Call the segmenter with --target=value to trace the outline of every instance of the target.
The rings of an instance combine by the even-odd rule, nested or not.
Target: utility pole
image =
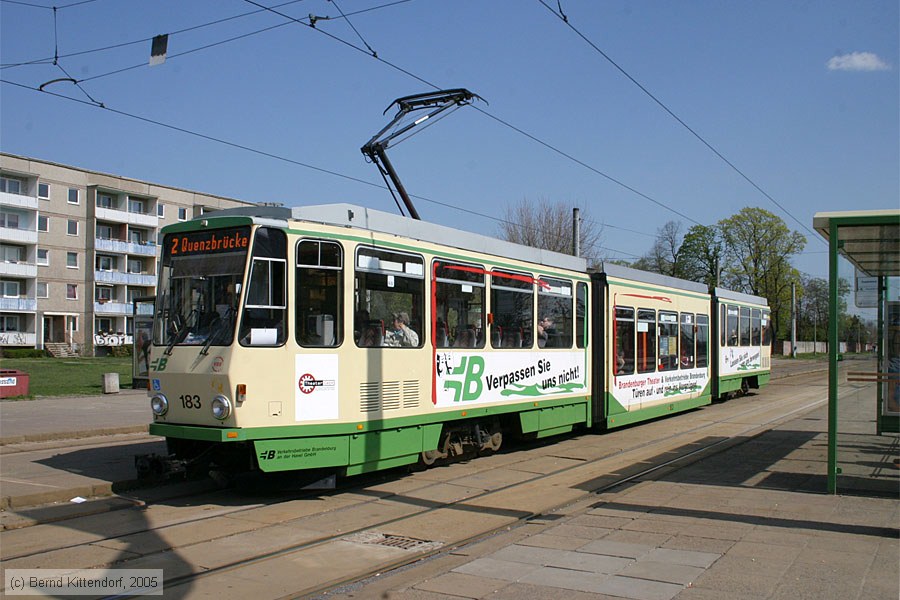
[[[572,254],[576,257],[580,257],[580,209],[576,207],[573,210]]]
[[[791,283],[791,296],[792,294],[791,303],[791,356],[796,359],[797,353],[797,340],[796,323],[797,319],[796,308],[796,283]]]

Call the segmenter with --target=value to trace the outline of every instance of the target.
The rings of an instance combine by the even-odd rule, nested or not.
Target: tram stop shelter
[[[900,209],[868,211],[824,212],[815,214],[812,225],[829,243],[828,394],[828,428],[827,487],[829,493],[848,492],[884,493],[896,496],[898,489],[898,433],[900,429],[900,288]],[[853,335],[840,336],[841,279],[852,284],[851,298],[842,301],[875,310],[878,334],[872,348],[860,344],[861,336],[857,331],[854,360],[842,360],[841,343]],[[855,273],[841,271],[840,255],[855,268]]]

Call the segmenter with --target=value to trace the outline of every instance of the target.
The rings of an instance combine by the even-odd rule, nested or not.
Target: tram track
[[[173,520],[160,526],[133,527],[119,535],[106,535],[87,542],[93,548],[132,547],[130,540],[151,535],[161,539],[186,527],[214,526],[229,521],[255,520],[257,527],[238,532],[223,526],[218,536],[206,536],[196,542],[129,556],[125,554],[115,560],[102,560],[102,551],[93,565],[90,558],[73,567],[110,566],[134,569],[173,554],[187,554],[180,568],[166,570],[166,589],[188,590],[216,576],[223,576],[316,552],[330,545],[343,544],[358,533],[383,530],[393,532],[410,529],[410,522],[434,521],[436,530],[449,514],[473,515],[481,511],[493,513],[491,522],[470,533],[462,527],[457,535],[445,535],[438,547],[422,552],[407,552],[393,560],[372,562],[370,569],[336,576],[302,590],[303,595],[314,594],[386,569],[393,569],[521,524],[537,516],[668,468],[672,469],[725,448],[826,402],[822,399],[809,401],[810,383],[799,384],[807,394],[796,394],[793,378],[779,382],[791,400],[768,398],[777,386],[770,386],[764,395],[754,395],[688,413],[599,436],[581,434],[550,444],[542,444],[512,453],[504,453],[463,464],[454,476],[454,465],[411,475],[417,485],[409,491],[382,492],[378,481],[353,479],[350,486],[326,496],[318,492],[293,496],[290,501],[247,505]],[[309,526],[325,530],[301,540],[255,553],[241,552],[217,564],[199,565],[191,560],[191,546],[206,545],[241,546],[240,537],[250,532],[264,538],[277,538],[283,529]],[[47,545],[17,554],[5,538],[4,561],[11,568],[52,552],[62,555],[84,546],[84,541]],[[570,490],[559,502],[543,500],[531,506],[519,506],[508,499],[518,496],[533,498],[537,489]],[[511,481],[474,492],[473,476],[508,477]],[[303,514],[269,521],[260,514],[272,510],[290,515],[293,507]],[[665,460],[657,460],[648,467],[633,468],[653,456],[663,456],[679,448],[683,450]],[[407,479],[394,473],[387,478],[387,488],[403,486]],[[563,466],[542,472],[535,465],[542,461],[560,461]],[[77,520],[38,527],[80,529]],[[215,501],[220,493],[195,497],[196,505]],[[323,510],[300,510],[313,497]],[[379,514],[389,503],[402,509],[401,513]],[[448,486],[457,497],[447,500],[427,500],[447,493]],[[577,490],[569,481],[590,481],[592,485]],[[323,526],[323,522],[358,524],[350,527]],[[599,446],[596,453],[584,446]],[[499,506],[514,507],[497,512]],[[345,496],[358,497],[347,503]]]

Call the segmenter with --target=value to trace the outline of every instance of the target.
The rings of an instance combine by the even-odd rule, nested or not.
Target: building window
[[[46,282],[38,282],[36,290],[36,298],[49,298],[49,284]]]
[[[77,300],[78,298],[77,290],[78,288],[77,284],[66,284],[66,298],[70,300]]]
[[[78,269],[78,252],[67,252],[67,268],[73,268]]]
[[[0,331],[9,332],[15,332],[19,331],[19,317],[16,315],[0,315]]]
[[[15,213],[0,212],[0,227],[4,227],[12,229],[19,229],[19,215]]]
[[[20,195],[24,186],[24,182],[18,179],[7,177],[0,177],[0,191]]]
[[[49,217],[45,216],[38,216],[38,223],[37,230],[40,232],[49,232]]]
[[[78,221],[70,219],[67,223],[67,235],[73,236],[77,236],[79,228],[78,225]]]
[[[19,298],[20,283],[17,281],[4,281],[0,280],[0,292],[2,292],[2,298]]]
[[[43,199],[49,199],[49,184],[43,183],[38,183],[38,198]]]
[[[187,209],[183,207],[179,207],[178,210],[178,219],[179,221],[183,221],[187,220]]]
[[[139,274],[143,273],[143,266],[142,261],[133,259],[129,259],[127,263],[127,267],[128,273]]]
[[[113,209],[114,207],[114,200],[112,196],[108,194],[98,193],[96,199],[96,205],[98,208]]]
[[[80,191],[76,188],[69,188],[68,191],[67,201],[71,204],[80,204]]]
[[[37,265],[42,266],[49,266],[49,249],[42,249],[38,248],[37,251]]]
[[[157,204],[157,215],[160,219],[165,217],[165,205],[160,202],[160,203]]]
[[[144,201],[139,199],[129,198],[129,212],[139,214],[144,214]]]
[[[105,256],[101,255],[97,257],[96,261],[97,271],[114,271],[116,264],[115,258],[110,256]]]
[[[0,245],[0,261],[7,263],[19,263],[22,259],[23,248],[18,246],[10,246]]]
[[[113,298],[113,288],[108,286],[96,286],[96,300],[102,302],[110,302]]]
[[[98,239],[109,240],[113,240],[113,231],[111,226],[107,225],[102,225],[98,224],[96,227],[96,235]]]
[[[129,241],[134,244],[142,244],[144,239],[143,231],[133,229],[129,231]]]
[[[114,330],[113,324],[113,320],[109,318],[98,318],[95,322],[95,329],[98,334],[103,333],[112,333]]]

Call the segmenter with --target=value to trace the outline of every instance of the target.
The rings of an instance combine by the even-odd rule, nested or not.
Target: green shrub
[[[15,348],[13,349],[3,349],[0,352],[0,356],[7,358],[13,358],[17,359],[22,358],[45,358],[48,354],[43,350],[31,348]]]

